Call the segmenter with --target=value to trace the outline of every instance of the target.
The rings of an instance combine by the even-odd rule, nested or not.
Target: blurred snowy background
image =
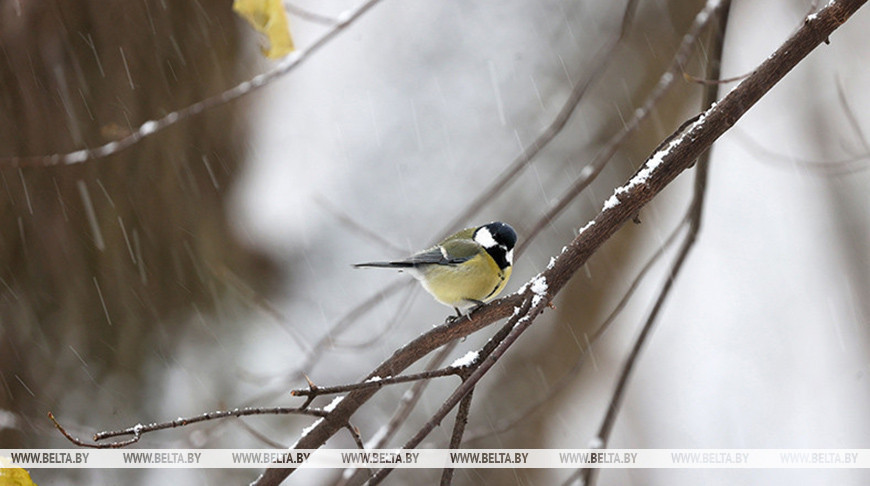
[[[0,447],[70,447],[44,416],[50,410],[77,435],[240,406],[299,405],[288,390],[304,386],[303,372],[321,386],[354,382],[412,338],[443,321],[448,312],[399,273],[352,270],[351,263],[402,256],[435,242],[450,224],[556,116],[573,87],[593,80],[566,127],[531,164],[465,225],[506,220],[523,236],[553,207],[654,86],[703,2],[640,1],[629,30],[602,67],[596,62],[618,35],[625,3],[553,0],[493,2],[383,1],[302,66],[252,95],[180,123],[114,156],[75,166],[0,170]],[[870,320],[870,122],[869,13],[865,7],[778,85],[715,145],[702,231],[631,382],[609,446],[629,448],[867,448],[870,435],[867,325]],[[229,10],[229,2],[81,2],[0,2],[0,156],[48,154],[102,144],[153,119],[215,94],[275,65],[260,58],[258,42]],[[680,222],[693,189],[689,170],[605,246],[475,392],[466,447],[583,448],[593,439],[627,351],[663,282],[672,251],[668,250],[579,369],[571,371],[592,334],[622,297],[640,269]],[[546,265],[665,136],[700,109],[700,86],[680,79],[594,182],[534,240],[518,260],[506,292],[512,292]],[[793,32],[811,10],[811,1],[735,1],[730,10],[722,77],[749,73]],[[598,484],[867,484],[868,472],[856,470],[605,470]],[[311,420],[294,416],[214,422],[146,435],[141,447],[263,447],[292,444]],[[247,484],[258,471],[33,471],[36,484]],[[455,484],[560,484],[570,470],[457,470]],[[387,421],[406,387],[385,388],[352,420],[367,440]],[[397,446],[440,405],[456,379],[434,381],[391,446]],[[329,28],[291,15],[295,44],[305,46]],[[296,2],[296,6],[334,18],[357,4],[352,1]],[[288,484],[333,484],[340,471],[299,471]],[[440,471],[394,472],[388,484],[435,483]],[[708,36],[703,36],[684,70],[703,78]],[[458,345],[456,357],[482,344],[495,330],[486,328]],[[444,448],[452,425],[445,422],[424,445]],[[377,304],[353,320],[344,318],[368,298]],[[339,433],[328,445],[353,448],[350,438]],[[505,426],[539,401],[544,405],[511,427]]]

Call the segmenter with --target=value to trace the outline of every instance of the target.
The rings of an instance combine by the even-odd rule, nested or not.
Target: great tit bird
[[[512,272],[513,249],[517,240],[516,231],[509,225],[502,222],[493,222],[477,227],[464,229],[446,238],[434,246],[398,261],[374,262],[355,264],[355,268],[366,267],[395,268],[407,271],[421,282],[422,286],[438,301],[455,309],[459,317],[462,311],[487,302],[503,290]]]

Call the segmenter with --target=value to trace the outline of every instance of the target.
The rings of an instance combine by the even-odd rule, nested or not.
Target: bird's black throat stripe
[[[504,274],[500,274],[500,280],[499,282],[485,298],[485,299],[489,299],[491,297],[498,291],[500,286],[501,286],[505,279]]]
[[[512,265],[507,259],[507,250],[501,245],[485,248],[487,252],[493,259],[502,270]]]

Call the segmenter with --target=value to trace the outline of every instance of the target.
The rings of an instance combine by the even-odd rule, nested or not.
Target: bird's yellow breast
[[[449,306],[460,308],[467,308],[482,302],[489,301],[500,293],[506,285],[511,273],[512,267],[501,269],[491,257],[485,252],[481,252],[465,262],[455,265],[433,265],[420,275],[421,282],[426,290],[442,303]]]

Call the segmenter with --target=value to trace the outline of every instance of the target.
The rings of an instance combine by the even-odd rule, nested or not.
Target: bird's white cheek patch
[[[490,232],[486,227],[482,227],[475,233],[474,240],[481,245],[486,248],[491,248],[497,246],[497,243]]]
[[[506,257],[506,261],[510,264],[512,264],[513,258],[513,249],[510,250],[505,253]]]

